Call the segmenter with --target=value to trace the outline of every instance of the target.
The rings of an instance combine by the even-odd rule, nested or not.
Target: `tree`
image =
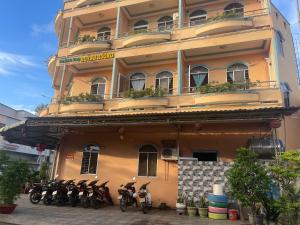
[[[22,187],[25,183],[28,177],[30,171],[28,165],[25,161],[20,160],[18,161],[12,161],[6,165],[4,167],[1,175],[0,176],[0,204],[13,204],[14,202],[18,197],[21,192],[22,188]],[[1,154],[1,160],[6,159],[8,159],[5,155]]]
[[[298,224],[300,219],[300,190],[297,190],[296,183],[300,176],[300,149],[295,151],[288,151],[282,154],[279,158],[278,162],[274,163],[270,168],[270,173],[272,178],[281,189],[281,197],[277,201],[277,205],[279,209],[280,215],[279,219],[280,219],[281,224],[286,225],[291,225]]]
[[[41,180],[48,180],[49,178],[49,167],[47,163],[48,162],[42,162],[40,166],[40,168],[39,175]]]
[[[264,166],[260,164],[258,159],[257,154],[245,148],[241,148],[237,150],[237,155],[233,166],[229,170],[227,176],[229,188],[230,195],[235,199],[241,202],[242,206],[249,207],[253,216],[256,216],[257,203],[261,203],[263,199],[267,196],[270,189],[270,179]]]

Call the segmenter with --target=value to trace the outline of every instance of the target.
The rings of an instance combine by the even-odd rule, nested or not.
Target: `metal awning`
[[[123,126],[155,125],[172,124],[183,124],[206,123],[216,122],[227,123],[247,121],[248,122],[269,122],[275,119],[280,119],[284,116],[288,116],[298,111],[299,107],[291,107],[287,108],[281,107],[272,107],[268,108],[249,109],[229,110],[204,110],[168,111],[161,112],[157,111],[149,112],[136,112],[129,114],[110,114],[86,116],[65,116],[47,117],[29,118],[24,122],[0,129],[0,133],[8,142],[26,145],[34,147],[38,144],[45,144],[47,149],[55,149],[68,128],[92,127]]]

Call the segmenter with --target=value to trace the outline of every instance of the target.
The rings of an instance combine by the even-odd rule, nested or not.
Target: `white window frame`
[[[208,16],[207,13],[207,11],[205,15],[203,14],[204,15],[190,16],[189,19],[189,24],[191,27],[194,26],[201,25],[199,24],[191,24],[196,21],[191,21],[193,20],[197,20],[197,19],[201,21],[203,20],[203,21],[207,20]],[[201,11],[199,10],[195,10],[195,11],[191,13],[193,13],[197,11]],[[203,11],[205,11],[204,9]]]
[[[95,85],[97,85],[97,92],[95,96],[99,96],[103,98],[104,100],[106,95],[105,92],[106,94],[106,86],[107,82],[105,78],[101,77],[103,78],[97,78],[93,80],[95,80],[93,83],[92,81],[91,87]],[[99,93],[99,89],[100,85],[104,85],[104,93],[102,97]],[[103,81],[97,82],[95,83],[96,79],[97,80],[99,79],[103,79]]]
[[[162,32],[167,31],[169,31],[173,29],[174,27],[174,21],[170,15],[171,20],[165,21],[161,21],[163,22],[158,21],[158,31]],[[167,25],[167,23],[172,23],[171,25]],[[165,18],[163,17],[159,19],[159,20],[163,18]],[[170,16],[166,16],[164,17],[169,17]]]
[[[135,72],[137,73],[134,73],[130,75],[129,84],[129,89],[131,89],[135,90],[133,87],[132,83],[130,82],[134,81],[139,80],[144,80],[144,88],[142,89],[143,91],[146,87],[146,76],[145,74],[140,72]],[[138,78],[132,79],[132,75],[133,76],[138,74],[141,74],[145,77],[143,78]]]
[[[138,162],[137,175],[138,177],[151,178],[156,178],[159,176],[157,175],[158,169],[157,171],[158,165],[158,150],[154,145],[148,144],[144,144],[146,145],[142,145],[138,150]],[[154,176],[148,176],[148,172],[149,172],[148,170],[149,156],[150,153],[155,153],[156,155],[156,175]],[[140,159],[140,154],[143,154],[141,153],[146,153],[147,155],[147,176],[145,176],[139,175],[139,171]],[[146,146],[149,145],[153,147],[155,150],[156,148],[156,152],[140,152],[141,149],[145,146]]]
[[[192,92],[191,89],[191,74],[192,76],[191,70],[197,67],[202,67],[207,69],[208,84],[209,82],[209,69],[206,67],[202,65],[193,65],[195,66],[189,65],[188,81],[188,87],[189,93]]]
[[[89,157],[88,168],[88,172],[86,173],[82,173],[82,162],[81,160],[80,174],[83,175],[96,175],[98,171],[99,159],[100,149],[100,147],[98,151],[95,151],[91,150],[87,151],[84,149],[82,153],[82,159],[83,161],[84,153],[90,152],[89,153]],[[92,153],[97,153],[97,158],[96,169],[95,173],[90,173],[90,166]]]
[[[135,23],[135,24],[141,21],[144,21],[148,23],[145,25],[137,25],[139,26],[134,25],[133,28],[134,31],[144,30],[148,30],[149,24],[149,22],[145,20],[140,20]]]
[[[105,28],[109,28],[110,30],[108,31],[109,30],[105,31],[98,31],[97,34],[97,40],[99,40],[106,41],[111,39],[111,30],[109,27],[103,27],[98,30],[100,30]]]
[[[171,92],[173,92],[173,90],[170,90],[170,85],[172,80],[173,81],[174,78],[173,73],[172,73],[168,71],[161,71],[163,72],[159,72],[156,76],[156,80],[158,80],[158,88],[161,89],[161,80],[167,79],[168,83],[168,90],[167,88],[168,94]],[[158,75],[159,75],[164,72],[167,72],[171,74],[173,76],[158,77]]]
[[[248,71],[248,76],[249,74],[249,68],[247,67],[247,69],[242,70],[238,69],[240,70],[233,70],[231,71],[227,69],[227,75],[228,77],[228,73],[231,72],[233,73],[233,77],[232,80],[234,84],[235,82],[235,72],[243,72],[244,78],[244,82],[246,82],[246,71]],[[229,66],[230,67],[236,64],[231,64],[233,65]],[[241,64],[243,63],[235,63],[237,64]],[[228,83],[228,78],[226,78],[226,79]],[[244,65],[246,66],[247,65],[243,64]]]

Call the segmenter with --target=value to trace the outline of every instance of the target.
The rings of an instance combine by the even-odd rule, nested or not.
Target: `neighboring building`
[[[294,43],[296,56],[297,64],[298,80],[299,86],[300,84],[300,33],[296,33],[293,35],[294,39]]]
[[[44,152],[42,155],[39,155],[35,148],[29,146],[21,145],[10,143],[4,140],[2,136],[0,136],[0,151],[5,151],[8,156],[10,157],[10,160],[14,160],[21,159],[27,161],[30,166],[34,169],[37,170],[39,166],[41,161],[46,160],[49,155],[49,151]],[[26,120],[28,118],[36,117],[35,115],[26,111],[22,110],[16,110],[12,108],[0,103],[0,128],[6,126],[10,126],[14,124],[19,123]]]
[[[297,79],[296,62],[290,26],[288,22],[269,0],[242,0],[238,1],[222,0],[209,1],[205,0],[128,0],[118,1],[74,0],[65,2],[64,8],[55,18],[55,28],[59,38],[59,51],[49,62],[49,72],[52,76],[55,95],[48,107],[40,113],[40,117],[27,120],[26,124],[4,129],[0,132],[8,139],[18,143],[24,141],[31,145],[44,144],[49,148],[57,148],[55,171],[59,178],[94,179],[96,175],[103,181],[110,180],[110,189],[115,201],[118,187],[136,177],[138,186],[151,180],[150,188],[155,206],[163,202],[174,207],[179,190],[196,197],[211,192],[213,183],[225,183],[225,173],[234,158],[237,147],[249,147],[258,152],[262,158],[267,159],[284,150],[300,148],[300,117],[298,110],[300,95]]]

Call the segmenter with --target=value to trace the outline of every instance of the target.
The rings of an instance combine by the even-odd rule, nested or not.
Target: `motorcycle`
[[[149,182],[147,183],[142,185],[139,190],[138,194],[141,208],[142,208],[142,212],[145,214],[146,214],[148,210],[152,208],[151,195],[147,188],[147,186],[151,183]]]
[[[46,189],[42,192],[42,197],[41,199],[45,205],[51,205],[54,200],[53,195],[53,193],[58,189],[56,188],[64,182],[64,180],[53,180],[52,182],[48,183],[48,185]]]
[[[128,206],[133,206],[134,204],[136,208],[137,206],[137,194],[134,185],[137,182],[130,182],[125,185],[121,185],[121,187],[118,191],[119,194],[118,199],[120,202],[120,208],[122,212],[124,212],[126,211]]]
[[[29,198],[31,203],[33,204],[37,204],[41,201],[42,197],[42,193],[45,189],[46,191],[47,185],[49,183],[44,184],[40,183],[35,183],[34,182],[33,187],[31,187],[28,193],[29,193]]]
[[[92,193],[89,194],[90,200],[90,204],[92,208],[96,209],[100,208],[101,204],[104,203],[108,205],[113,205],[113,202],[109,192],[109,188],[106,186],[109,181],[107,181],[101,184],[102,185],[97,186],[96,183],[92,186]]]
[[[100,180],[95,180],[91,182],[81,191],[80,190],[79,197],[80,195],[80,200],[82,207],[87,208],[90,206],[90,195],[92,195],[92,187]]]
[[[65,204],[69,201],[68,196],[68,190],[70,186],[74,183],[74,180],[69,180],[64,183],[65,182],[59,182],[56,187],[56,189],[52,194],[53,201],[55,202],[57,206],[61,206]]]
[[[69,200],[71,206],[74,207],[79,203],[80,203],[80,198],[79,194],[81,191],[82,193],[85,188],[86,190],[86,182],[89,180],[81,180],[76,184],[74,183],[70,185],[70,187],[68,193],[67,193]]]

